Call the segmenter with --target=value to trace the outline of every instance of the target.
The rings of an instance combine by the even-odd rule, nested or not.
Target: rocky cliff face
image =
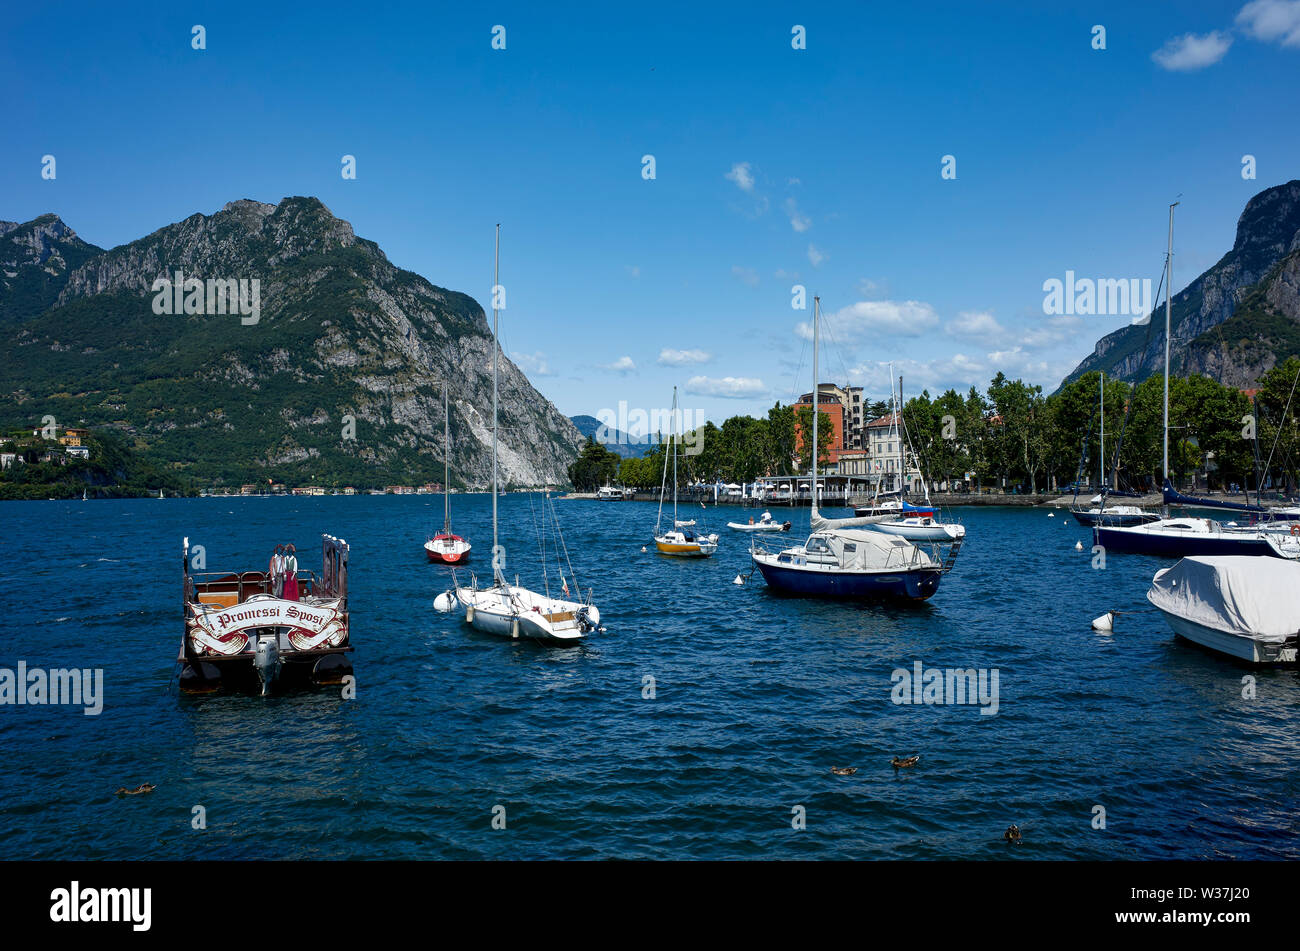
[[[1238,385],[1249,385],[1258,377],[1257,367],[1272,367],[1252,346],[1238,355],[1218,337],[1218,330],[1242,310],[1242,305],[1263,284],[1271,283],[1281,261],[1300,248],[1300,179],[1262,191],[1250,200],[1239,219],[1233,249],[1172,299],[1171,369],[1177,373],[1201,372]],[[1066,382],[1095,369],[1131,381],[1139,381],[1154,373],[1163,372],[1164,348],[1163,306],[1153,317],[1151,326],[1127,326],[1099,340],[1094,351],[1066,378]],[[1262,334],[1247,326],[1231,329],[1235,340],[1275,339],[1277,334]]]
[[[71,272],[89,258],[103,250],[83,241],[54,214],[46,214],[24,224],[0,221],[0,323],[41,312],[54,302]]]
[[[1247,289],[1233,315],[1190,341],[1186,348],[1182,365],[1185,372],[1210,376],[1224,383],[1241,388],[1252,387],[1263,374],[1292,355],[1300,354],[1300,249],[1286,256],[1258,283]]]
[[[124,246],[90,255],[65,275],[49,307],[4,330],[0,349],[10,370],[0,370],[0,391],[13,397],[4,421],[19,424],[49,412],[65,424],[114,424],[135,433],[152,453],[205,480],[312,482],[364,485],[442,481],[444,384],[451,395],[453,483],[482,487],[490,482],[492,340],[485,313],[473,299],[392,265],[376,244],[358,237],[315,198],[286,198],[277,205],[236,200],[211,217],[197,214]],[[522,372],[503,356],[500,363],[501,481],[518,485],[561,484],[582,440],[576,428],[533,388]],[[245,310],[227,306],[225,284],[244,289]],[[155,281],[175,281],[177,273],[202,285],[157,291]]]

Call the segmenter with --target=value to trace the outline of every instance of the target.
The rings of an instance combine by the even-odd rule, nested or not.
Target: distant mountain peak
[[[1283,260],[1300,249],[1300,179],[1263,189],[1248,201],[1239,217],[1233,247],[1213,266],[1172,297],[1171,370],[1176,373],[1201,372],[1229,385],[1248,386],[1276,363],[1300,352],[1300,309],[1295,308],[1295,294],[1263,285],[1294,280],[1295,267],[1281,267]],[[1103,336],[1091,353],[1064,379],[1066,383],[1088,372],[1099,370],[1134,383],[1164,370],[1164,313],[1155,313],[1147,324],[1125,326]]]
[[[443,478],[443,383],[451,384],[452,480],[465,486],[490,484],[493,343],[484,310],[474,299],[393,265],[376,243],[359,237],[315,197],[290,196],[273,205],[246,198],[227,203],[212,215],[198,213],[105,252],[72,237],[53,237],[62,224],[53,216],[4,232],[0,249],[19,248],[21,235],[39,232],[64,266],[44,267],[29,253],[10,282],[0,284],[0,422],[28,426],[31,414],[125,428],[158,458],[199,478],[239,483],[266,477],[303,483],[320,478],[361,485],[418,483]],[[582,437],[508,359],[500,365],[500,470],[505,481],[519,485],[562,484]],[[154,310],[156,279],[173,280],[176,272],[209,284],[206,296],[184,310]],[[248,323],[217,301],[213,283],[258,284],[258,318]],[[491,251],[489,231],[482,240],[485,258]]]

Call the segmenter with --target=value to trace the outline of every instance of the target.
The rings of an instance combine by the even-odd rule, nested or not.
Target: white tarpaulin
[[[1184,558],[1172,567],[1157,572],[1147,594],[1148,600],[1159,609],[1206,627],[1267,642],[1281,642],[1300,631],[1300,564],[1292,561],[1262,556],[1205,556]]]

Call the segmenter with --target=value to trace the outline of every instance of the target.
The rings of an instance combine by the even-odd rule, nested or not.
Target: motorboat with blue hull
[[[1094,542],[1109,552],[1142,554],[1173,558],[1228,555],[1261,556],[1292,559],[1300,558],[1300,538],[1288,531],[1278,531],[1222,524],[1212,519],[1184,517],[1166,519],[1130,527],[1094,526]]]

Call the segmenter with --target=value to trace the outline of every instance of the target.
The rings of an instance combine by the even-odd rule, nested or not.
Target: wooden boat
[[[325,534],[322,540],[322,570],[319,576],[311,571],[297,570],[292,573],[293,588],[299,592],[298,600],[277,596],[277,580],[269,572],[256,570],[233,573],[191,573],[189,538],[184,539],[183,599],[185,610],[185,629],[178,658],[180,690],[189,693],[204,693],[224,689],[256,689],[265,697],[276,687],[337,685],[352,671],[347,592],[349,546],[344,541]]]

